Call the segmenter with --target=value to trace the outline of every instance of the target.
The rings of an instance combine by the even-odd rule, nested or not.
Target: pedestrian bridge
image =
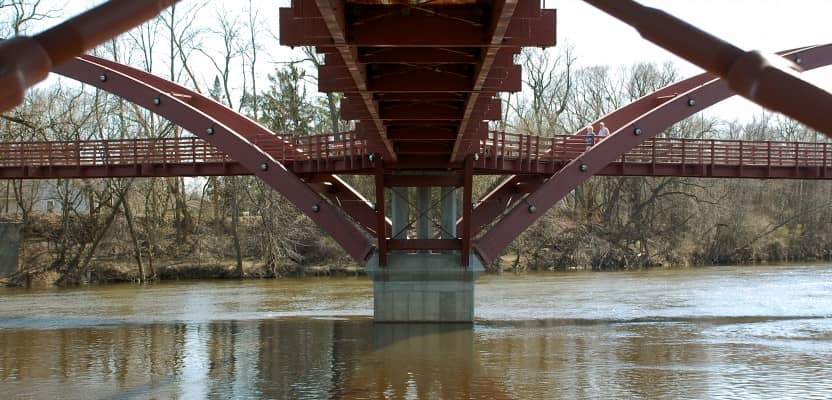
[[[163,139],[139,139],[0,143],[0,179],[33,179],[252,175],[250,171],[213,145],[197,137]],[[622,154],[595,174],[606,176],[666,176],[774,179],[832,179],[832,149],[829,143],[700,139],[651,138]],[[571,135],[545,137],[493,131],[480,144],[473,165],[474,175],[525,175],[544,179],[580,157],[589,149],[583,136]],[[373,154],[365,140],[357,137],[354,131],[345,133],[299,137],[280,137],[275,135],[255,137],[252,143],[266,151],[294,174],[311,178],[318,174],[373,174]],[[432,153],[424,151],[425,165],[419,167],[426,170],[436,168],[429,160]],[[449,172],[443,180],[462,182],[462,175]]]
[[[832,64],[832,43],[784,50],[776,55],[743,50],[666,13],[629,0],[584,0],[589,4],[633,26],[644,37],[708,71],[657,90],[592,122],[604,122],[611,132],[604,140],[587,147],[582,129],[569,136],[539,137],[489,131],[489,122],[503,119],[501,93],[522,91],[522,68],[513,61],[524,47],[550,48],[556,44],[557,12],[534,0],[464,1],[296,0],[280,11],[280,41],[285,46],[311,46],[325,61],[318,68],[318,90],[343,93],[340,119],[354,121],[354,132],[297,138],[274,132],[192,89],[118,62],[80,53],[151,18],[178,0],[110,2],[34,37],[17,37],[0,43],[0,112],[21,103],[24,90],[53,72],[120,97],[193,133],[193,138],[77,142],[7,143],[0,146],[0,178],[9,179],[224,175],[255,174],[333,238],[359,264],[364,265],[374,283],[374,315],[377,321],[471,321],[473,317],[473,283],[485,263],[493,262],[513,240],[566,195],[594,175],[825,179],[831,175],[828,144],[660,138],[672,125],[736,94],[793,118],[832,138],[832,94],[802,79],[797,73]],[[371,203],[336,176],[344,174],[363,174],[373,176],[375,192]],[[498,187],[479,200],[473,198],[473,175],[505,175]],[[432,188],[441,191],[440,202],[432,203]],[[441,217],[436,225],[430,212]],[[415,188],[414,202],[407,188]]]

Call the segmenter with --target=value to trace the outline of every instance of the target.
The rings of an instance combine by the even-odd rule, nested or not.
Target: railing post
[[[739,144],[739,172],[741,176],[743,168],[744,160],[744,141],[740,141]]]
[[[823,145],[823,159],[822,163],[823,167],[821,174],[821,178],[826,176],[827,162],[828,148],[828,143],[824,142]]]
[[[651,151],[652,153],[651,158],[652,156],[651,169],[651,174],[655,174],[656,158],[656,143],[657,141],[655,137],[652,140],[652,147]]]

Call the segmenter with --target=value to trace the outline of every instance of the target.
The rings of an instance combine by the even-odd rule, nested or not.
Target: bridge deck
[[[66,142],[34,142],[0,143],[0,178],[13,179],[88,178],[115,176],[124,177],[246,175],[251,173],[221,151],[201,139],[193,137],[174,139],[137,139]],[[620,156],[597,175],[620,176],[692,176],[707,177],[829,179],[832,175],[832,156],[829,143],[656,138],[649,140]],[[588,148],[584,136],[541,137],[492,131],[480,145],[479,158],[474,164],[474,173],[482,175],[495,174],[550,175],[571,161],[582,156]],[[373,172],[366,143],[352,132],[338,135],[323,135],[289,139],[259,138],[258,145],[267,150],[272,157],[298,175],[328,173],[351,174],[369,174]],[[436,168],[429,154],[424,154],[425,169]],[[399,167],[418,168],[419,161],[412,159]],[[394,163],[389,170],[397,169]]]

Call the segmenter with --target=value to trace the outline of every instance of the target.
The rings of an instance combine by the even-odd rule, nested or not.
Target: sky
[[[662,9],[746,50],[757,49],[770,52],[807,45],[832,42],[832,26],[828,21],[832,13],[832,0],[641,0],[642,4]],[[700,69],[641,38],[635,30],[580,0],[543,0],[544,7],[558,9],[558,46],[568,45],[573,47],[577,66],[606,65],[615,66],[632,64],[638,62],[657,62],[674,61],[684,77],[698,73]],[[278,7],[289,7],[290,0],[251,0],[273,32],[277,32]],[[715,108],[712,112],[724,116],[751,115],[759,114],[761,109],[742,99],[735,99]],[[208,5],[203,11],[208,21],[219,12],[232,12],[248,2],[237,0],[207,0]],[[301,57],[299,53],[273,44],[268,50],[267,61],[263,67],[269,70],[275,62],[287,61]],[[69,4],[52,0],[44,0],[64,16],[68,17],[99,1],[73,1]],[[804,77],[822,88],[832,91],[832,73],[830,69],[807,72]],[[60,17],[44,23],[52,25],[61,21]],[[182,0],[186,3],[206,0]]]

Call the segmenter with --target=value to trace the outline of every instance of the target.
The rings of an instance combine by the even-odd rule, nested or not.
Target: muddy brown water
[[[227,399],[330,399],[434,398],[535,399],[610,398],[692,399],[832,398],[832,264],[753,267],[720,267],[646,272],[541,274],[486,276],[476,286],[476,323],[469,325],[373,324],[371,283],[364,278],[161,283],[149,286],[119,285],[62,289],[0,289],[0,398],[45,399]]]

